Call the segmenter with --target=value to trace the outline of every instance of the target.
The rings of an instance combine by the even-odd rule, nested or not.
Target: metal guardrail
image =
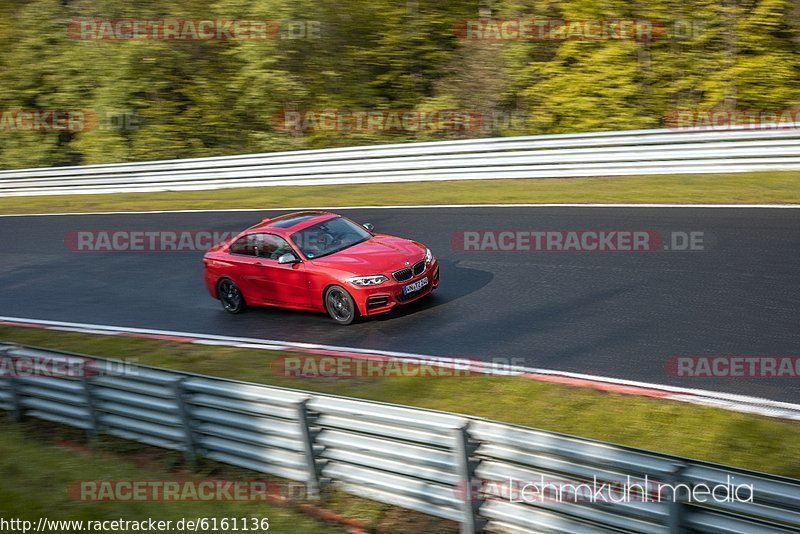
[[[420,181],[635,175],[687,173],[738,172],[766,170],[800,170],[800,128],[791,123],[757,130],[734,126],[727,131],[691,130],[639,130],[577,134],[531,136],[385,145],[117,164],[0,171],[0,196],[20,196],[197,190],[288,185],[320,185]]]
[[[214,378],[115,361],[0,343],[0,409],[14,413],[17,418],[33,417],[84,429],[91,437],[101,432],[153,446],[182,451],[190,459],[201,457],[304,483],[312,499],[329,483],[356,495],[458,522],[462,532],[712,532],[716,533],[797,532],[800,527],[800,481],[465,416]],[[660,502],[590,502],[583,500],[521,499],[518,484],[533,482],[576,484],[597,480],[620,485],[631,477],[640,482],[646,475],[650,480],[687,486],[726,484],[727,479],[754,486],[753,502],[687,502],[685,496]]]

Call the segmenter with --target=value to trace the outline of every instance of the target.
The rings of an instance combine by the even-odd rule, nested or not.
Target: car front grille
[[[411,267],[404,268],[399,270],[392,273],[392,275],[396,281],[401,282],[407,281],[413,278],[413,277],[421,275],[425,269],[425,263],[424,259],[418,262]]]
[[[394,272],[392,275],[397,282],[403,282],[409,280],[413,277],[413,272],[411,268],[405,268]]]

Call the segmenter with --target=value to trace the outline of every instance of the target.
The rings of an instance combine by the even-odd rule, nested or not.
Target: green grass
[[[268,351],[194,345],[176,342],[94,335],[0,326],[0,339],[105,357],[135,359],[140,363],[210,375],[441,410],[457,412],[714,462],[793,477],[800,477],[800,459],[797,455],[797,445],[800,441],[800,423],[665,400],[604,392],[513,377],[462,376],[458,377],[398,377],[343,379],[305,379],[276,376],[271,363],[282,354]]]
[[[0,213],[34,213],[242,208],[379,205],[508,203],[800,203],[800,171],[719,174],[637,176],[592,178],[495,180],[476,180],[453,182],[395,183],[360,185],[309,186],[305,187],[291,186],[227,189],[212,191],[199,191],[22,197],[0,198]]]
[[[269,532],[344,532],[343,528],[328,526],[293,509],[262,501],[245,502],[235,501],[201,502],[197,501],[161,502],[126,501],[94,502],[77,501],[68,495],[67,487],[72,481],[90,480],[128,481],[179,480],[258,480],[264,477],[252,473],[245,478],[223,478],[217,475],[206,477],[203,473],[184,471],[172,472],[152,462],[146,467],[139,467],[131,455],[109,454],[86,454],[58,446],[44,436],[40,439],[31,439],[29,426],[2,420],[3,430],[0,434],[0,517],[7,520],[13,518],[32,521],[35,526],[40,517],[55,520],[109,521],[119,519],[138,521],[151,519],[176,522],[183,518],[269,518]],[[66,528],[59,532],[72,532]]]

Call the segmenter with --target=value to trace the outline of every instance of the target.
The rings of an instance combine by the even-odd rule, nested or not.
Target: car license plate
[[[403,287],[403,295],[407,295],[420,289],[428,285],[428,280],[427,276],[413,283]]]

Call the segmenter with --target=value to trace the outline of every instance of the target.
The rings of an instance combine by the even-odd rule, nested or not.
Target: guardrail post
[[[673,490],[672,500],[669,504],[668,527],[670,534],[678,534],[685,531],[684,527],[685,523],[686,505],[679,497],[677,490]],[[687,466],[678,463],[673,470],[670,477],[670,483],[675,489],[681,482],[681,477]]]
[[[0,357],[8,359],[11,363],[11,371],[7,378],[9,382],[9,389],[13,408],[12,409],[13,417],[15,421],[19,422],[23,420],[24,409],[22,405],[19,384],[16,374],[16,367],[13,362],[14,361],[10,354],[14,347],[12,346],[6,346],[0,350]]]
[[[197,460],[197,450],[190,409],[186,400],[187,393],[184,384],[185,378],[181,378],[172,382],[175,399],[184,433],[184,453],[187,461],[192,464],[195,464]]]
[[[461,495],[462,519],[460,523],[460,534],[474,534],[482,528],[477,514],[480,504],[480,497],[473,483],[475,470],[477,462],[472,455],[478,446],[470,439],[469,430],[469,423],[454,430],[454,440],[455,444],[454,451],[456,458],[456,468],[460,484],[463,484],[463,491]]]
[[[82,381],[89,419],[90,426],[87,430],[87,436],[89,441],[95,441],[97,437],[99,425],[98,424],[98,415],[96,407],[96,403],[92,389],[93,387],[90,376],[88,375],[87,368],[84,366]]]
[[[320,487],[319,474],[316,456],[314,449],[314,439],[309,422],[308,407],[307,409],[308,398],[296,403],[297,418],[305,453],[307,471],[306,490],[308,498],[312,500],[318,500],[320,496]]]

